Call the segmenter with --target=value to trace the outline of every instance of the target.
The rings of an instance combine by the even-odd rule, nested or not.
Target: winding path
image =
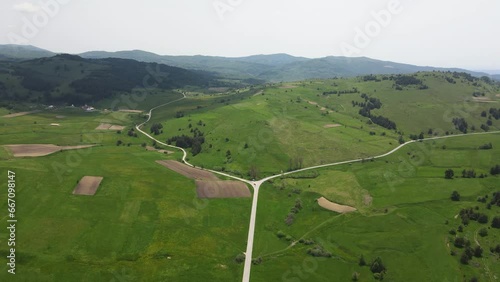
[[[283,176],[310,170],[359,162],[366,160],[383,158],[392,154],[409,144],[433,140],[459,137],[500,133],[500,131],[494,131],[490,132],[485,132],[453,135],[434,137],[417,140],[412,140],[404,143],[387,153],[378,156],[367,158],[350,160],[315,166],[310,167],[284,173],[273,175],[257,181],[251,181],[228,174],[217,171],[207,169],[206,170],[216,174],[244,182],[251,185],[254,190],[249,228],[247,242],[247,246],[245,254],[245,258],[244,271],[242,281],[245,282],[250,282],[250,274],[252,262],[252,256],[255,230],[258,196],[261,185],[267,181]],[[151,120],[152,112],[156,109],[176,102],[187,98],[184,93],[182,98],[157,106],[151,109],[148,114],[148,119],[144,122],[136,126],[137,130],[152,140],[156,141],[157,143],[168,147],[177,149],[183,151],[183,156],[182,161],[187,165],[193,167],[195,166],[186,161],[187,156],[187,152],[182,148],[164,143],[156,139],[141,129],[142,126]]]

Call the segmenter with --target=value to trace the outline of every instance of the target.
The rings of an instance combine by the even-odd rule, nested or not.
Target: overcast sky
[[[233,57],[260,54],[282,53],[313,58],[327,56],[361,56],[412,64],[487,70],[500,68],[500,37],[498,33],[500,26],[500,1],[494,0],[457,1],[452,0],[235,0],[11,0],[1,0],[0,7],[0,44],[25,43],[56,52],[77,53],[94,50],[113,51],[139,49],[165,55],[212,55]]]

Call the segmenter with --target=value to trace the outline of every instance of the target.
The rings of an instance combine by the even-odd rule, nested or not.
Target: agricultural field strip
[[[493,131],[489,132],[485,132],[464,134],[451,135],[427,138],[423,139],[407,141],[389,152],[381,155],[368,158],[350,160],[315,166],[279,174],[267,177],[258,181],[251,181],[228,174],[207,169],[205,170],[250,184],[254,189],[251,214],[247,244],[247,248],[245,254],[245,260],[244,271],[242,281],[245,282],[250,282],[250,273],[252,261],[252,255],[255,229],[258,195],[260,186],[267,181],[283,176],[316,169],[353,163],[360,162],[365,160],[382,158],[392,154],[399,150],[405,146],[416,142],[420,142],[434,140],[449,138],[477,135],[494,134],[500,133],[500,131]],[[180,150],[183,152],[183,156],[182,161],[189,166],[193,167],[195,166],[186,161],[187,153],[183,148],[167,144],[156,139],[139,128],[151,120],[152,115],[152,111],[159,108],[187,98],[184,93],[183,95],[185,97],[158,106],[151,109],[148,114],[148,119],[143,123],[136,126],[136,129],[149,138],[162,145]]]

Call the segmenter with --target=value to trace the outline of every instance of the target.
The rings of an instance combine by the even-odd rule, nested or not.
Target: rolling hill
[[[141,88],[166,90],[188,86],[201,87],[220,86],[225,84],[217,81],[215,76],[205,72],[193,71],[161,64],[140,62],[133,60],[109,58],[105,59],[85,59],[78,56],[64,54],[51,57],[18,62],[6,62],[0,63],[0,95],[2,102],[60,103],[71,104],[80,104],[94,102],[122,93],[131,93],[134,89]]]
[[[53,52],[29,45],[17,45],[10,44],[6,45],[0,45],[0,60],[25,60],[39,58],[54,56],[55,54]]]

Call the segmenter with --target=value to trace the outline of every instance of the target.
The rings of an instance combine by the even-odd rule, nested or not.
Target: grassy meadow
[[[224,281],[232,281],[240,279],[242,267],[234,262],[234,257],[245,249],[251,199],[211,200],[201,200],[197,198],[194,180],[188,179],[155,163],[156,160],[181,158],[182,154],[167,155],[147,151],[140,145],[144,142],[152,143],[143,137],[129,137],[125,132],[141,119],[142,115],[123,113],[87,113],[74,109],[62,109],[54,112],[49,111],[13,118],[0,118],[0,144],[42,143],[63,145],[100,144],[90,149],[60,152],[41,158],[13,158],[5,148],[0,146],[0,169],[5,176],[8,170],[16,172],[17,186],[16,202],[17,206],[17,275],[12,279],[5,264],[1,268],[0,281],[138,281],[191,281],[204,279]],[[72,192],[78,180],[87,175],[103,176],[104,180],[95,196],[74,196]],[[100,131],[94,130],[103,121],[128,127],[120,135],[115,131]],[[1,232],[0,237],[0,254],[7,256],[7,233]],[[1,195],[4,200],[7,195],[7,177],[1,184]],[[115,146],[118,139],[129,145]],[[7,210],[7,201],[0,204],[2,210]],[[49,125],[58,122],[59,127]],[[1,216],[6,221],[6,213]]]
[[[263,263],[252,268],[252,281],[284,280],[288,281],[349,281],[353,272],[360,273],[360,281],[373,281],[373,275],[367,266],[361,268],[358,264],[361,254],[369,262],[379,255],[388,269],[383,281],[460,281],[476,277],[481,281],[490,281],[492,277],[499,276],[498,256],[489,252],[489,247],[493,247],[500,242],[500,229],[489,228],[492,217],[500,215],[500,207],[493,206],[490,211],[485,204],[477,202],[477,197],[491,194],[500,190],[498,177],[489,176],[483,179],[444,179],[444,171],[451,167],[457,174],[464,169],[474,169],[479,173],[486,172],[500,160],[500,148],[496,147],[492,150],[477,150],[478,146],[486,142],[499,143],[497,135],[475,136],[410,144],[393,155],[372,162],[358,163],[319,170],[319,175],[313,179],[278,179],[262,187],[260,192],[254,257],[262,257]],[[487,225],[472,221],[459,236],[469,239],[475,247],[475,237],[484,250],[483,258],[473,258],[468,265],[463,265],[458,261],[463,250],[452,246],[455,236],[448,234],[451,229],[457,229],[461,222],[460,218],[455,218],[461,208],[477,207],[491,218]],[[332,201],[356,207],[358,212],[342,215],[321,208],[315,200],[323,195]],[[306,251],[318,244],[332,254],[332,258],[312,258]],[[296,216],[293,224],[289,226],[284,221],[297,199],[301,200],[303,208]],[[315,241],[310,247],[300,243],[290,248],[291,242],[302,239]],[[461,202],[450,201],[450,194],[456,190],[461,194]],[[482,227],[488,228],[488,236],[480,237],[474,234]],[[278,238],[279,231],[290,237]],[[372,198],[370,203],[365,201],[366,194]],[[456,252],[455,256],[450,255],[452,249]]]

